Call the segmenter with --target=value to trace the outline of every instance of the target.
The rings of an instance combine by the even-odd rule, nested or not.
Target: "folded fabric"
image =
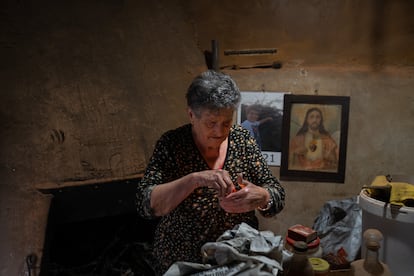
[[[390,203],[395,205],[411,207],[414,207],[414,185],[408,183],[396,182],[391,182],[391,186]]]
[[[191,275],[195,276],[208,275],[278,275],[278,272],[283,270],[281,263],[283,262],[283,241],[280,235],[275,235],[270,231],[259,231],[245,223],[241,223],[230,230],[225,231],[216,241],[207,243],[202,246],[201,251],[203,258],[203,264],[187,262],[175,262],[164,275],[165,276]]]
[[[376,177],[369,187],[365,187],[369,190],[369,195],[375,198],[375,197],[379,195],[379,191],[387,191],[387,196],[390,197],[386,201],[394,205],[400,206],[414,207],[414,185],[407,182],[400,181],[396,182],[392,181],[392,177],[381,175]]]

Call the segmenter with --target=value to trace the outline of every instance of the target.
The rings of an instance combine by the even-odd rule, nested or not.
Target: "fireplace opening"
[[[151,221],[139,217],[136,211],[135,198],[135,190],[139,179],[127,179],[107,182],[45,190],[41,191],[54,194],[50,208],[40,275],[62,276],[83,275],[122,275],[126,276],[147,275],[154,275],[152,268],[151,247],[155,228],[157,221]]]

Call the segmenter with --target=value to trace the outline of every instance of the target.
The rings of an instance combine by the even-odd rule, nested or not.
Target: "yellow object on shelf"
[[[322,276],[326,275],[329,275],[330,266],[328,262],[325,260],[321,258],[317,258],[311,257],[309,260],[313,268],[315,276],[316,275]]]
[[[372,180],[371,186],[375,187],[382,186],[380,187],[388,186],[390,182],[388,180],[386,176],[382,175],[378,176],[377,175],[373,181]]]
[[[413,207],[414,197],[414,185],[408,183],[396,182],[391,182],[391,186],[390,203],[395,205],[404,206],[408,206]]]
[[[376,177],[370,186],[363,187],[367,190],[369,196],[376,198],[383,201],[391,203],[392,205],[412,207],[414,206],[414,185],[406,182],[396,182],[390,181],[387,176],[380,175]]]

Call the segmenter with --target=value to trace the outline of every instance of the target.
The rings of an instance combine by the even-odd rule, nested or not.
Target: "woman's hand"
[[[197,187],[208,187],[214,189],[218,192],[218,197],[224,197],[230,194],[234,188],[234,185],[230,177],[229,173],[225,170],[218,169],[216,170],[207,170],[199,172],[194,173],[196,179]]]
[[[259,206],[263,206],[269,201],[270,197],[269,193],[267,190],[248,181],[243,179],[241,175],[239,175],[238,180],[239,185],[243,188],[224,197],[219,198],[220,205],[226,212],[231,213],[241,213],[251,211],[255,209]]]

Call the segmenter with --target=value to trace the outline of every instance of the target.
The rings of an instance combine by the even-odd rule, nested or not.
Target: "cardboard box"
[[[299,224],[289,227],[288,230],[288,237],[296,241],[303,241],[307,243],[311,242],[317,238],[317,232],[311,228]]]

